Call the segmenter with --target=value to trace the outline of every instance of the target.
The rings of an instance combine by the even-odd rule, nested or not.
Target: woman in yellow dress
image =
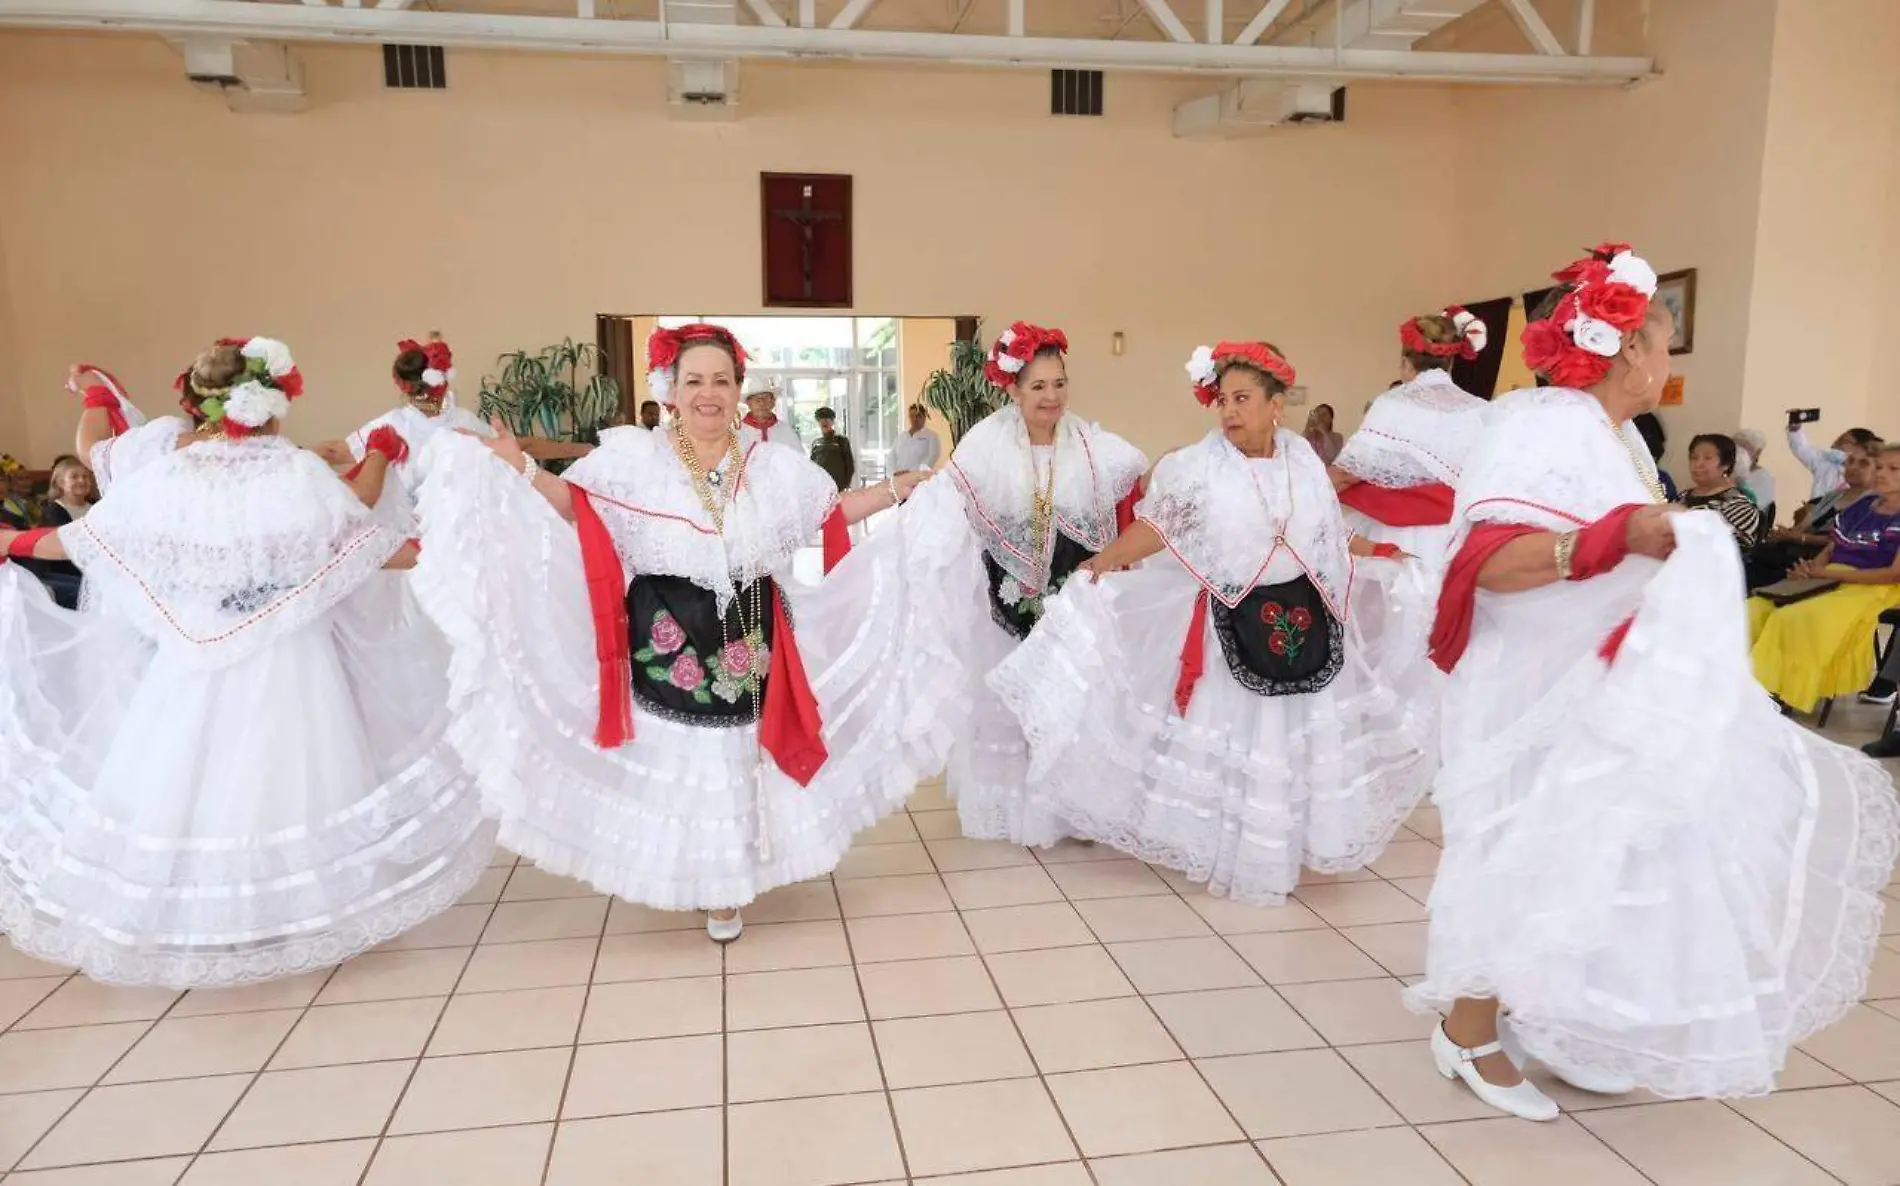
[[[1779,608],[1761,596],[1749,600],[1753,671],[1762,685],[1796,711],[1809,712],[1822,700],[1862,690],[1873,674],[1872,638],[1882,611],[1900,604],[1900,444],[1882,447],[1875,460],[1872,495],[1842,510],[1834,524],[1831,541],[1821,554],[1796,565],[1789,575],[1801,578],[1826,578],[1840,582],[1838,588]]]

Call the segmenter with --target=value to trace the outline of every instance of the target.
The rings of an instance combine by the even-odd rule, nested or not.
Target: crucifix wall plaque
[[[842,308],[852,305],[852,234],[851,211],[852,179],[850,175],[765,173],[761,175],[761,210],[763,273],[763,306],[772,307]]]

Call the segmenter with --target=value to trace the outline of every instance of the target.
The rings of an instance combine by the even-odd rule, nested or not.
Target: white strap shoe
[[[1430,1048],[1439,1073],[1446,1079],[1459,1078],[1485,1103],[1508,1114],[1528,1120],[1543,1122],[1556,1120],[1560,1113],[1559,1107],[1526,1078],[1515,1086],[1506,1087],[1493,1084],[1483,1078],[1475,1064],[1477,1059],[1504,1052],[1501,1044],[1495,1042],[1476,1048],[1462,1048],[1449,1038],[1441,1023],[1432,1036]]]
[[[1614,1096],[1627,1094],[1636,1090],[1633,1079],[1597,1072],[1573,1071],[1545,1062],[1545,1066],[1553,1076],[1572,1087],[1587,1093]],[[1521,1071],[1532,1061],[1511,1027],[1508,1016],[1501,1014],[1498,1019],[1499,1042],[1505,1054]]]
[[[715,916],[712,912],[708,912],[706,928],[709,937],[717,943],[724,945],[737,940],[743,932],[743,921],[739,912],[735,911],[729,918],[721,919]]]

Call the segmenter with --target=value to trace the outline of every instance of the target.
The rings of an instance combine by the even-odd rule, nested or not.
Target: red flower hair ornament
[[[1294,368],[1274,348],[1263,342],[1243,342],[1221,341],[1215,347],[1198,346],[1186,365],[1196,398],[1204,406],[1212,406],[1219,398],[1219,375],[1224,364],[1244,364],[1275,378],[1288,388],[1294,385],[1296,376]]]
[[[395,376],[397,387],[410,396],[426,395],[428,399],[439,400],[446,396],[449,383],[454,377],[451,349],[438,335],[432,335],[427,344],[406,338],[397,344],[399,355],[413,351],[424,355],[427,364],[418,381],[405,380],[399,375]]]
[[[1659,281],[1652,267],[1623,243],[1608,242],[1598,245],[1589,255],[1552,274],[1553,278],[1568,289],[1548,318],[1527,324],[1520,337],[1524,361],[1533,372],[1545,376],[1553,386],[1586,390],[1605,378],[1622,346],[1625,334],[1642,328]]]
[[[272,338],[221,338],[217,345],[237,347],[246,367],[225,387],[210,387],[195,381],[190,366],[175,379],[173,388],[181,393],[180,404],[195,422],[214,425],[228,438],[242,438],[289,414],[290,402],[303,394],[303,378],[285,344]]]
[[[749,357],[743,346],[727,328],[709,323],[693,323],[673,329],[657,328],[647,341],[648,385],[653,399],[671,407],[674,375],[680,356],[687,347],[698,344],[714,344],[724,347],[735,360],[735,380],[743,382]]]
[[[985,368],[985,378],[997,388],[1006,388],[1015,382],[1027,365],[1043,350],[1052,347],[1066,356],[1070,344],[1063,331],[1017,321],[996,340]]]
[[[1448,306],[1439,314],[1449,319],[1460,336],[1451,342],[1432,342],[1424,336],[1417,317],[1408,319],[1399,327],[1402,349],[1409,353],[1419,353],[1441,358],[1476,359],[1488,343],[1488,330],[1485,324],[1462,306]]]

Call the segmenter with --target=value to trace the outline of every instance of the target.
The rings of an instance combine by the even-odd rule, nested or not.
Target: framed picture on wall
[[[1692,268],[1669,273],[1659,276],[1656,299],[1660,300],[1671,310],[1675,324],[1675,331],[1670,343],[1670,354],[1675,355],[1692,353],[1693,348],[1697,279],[1697,270]]]

